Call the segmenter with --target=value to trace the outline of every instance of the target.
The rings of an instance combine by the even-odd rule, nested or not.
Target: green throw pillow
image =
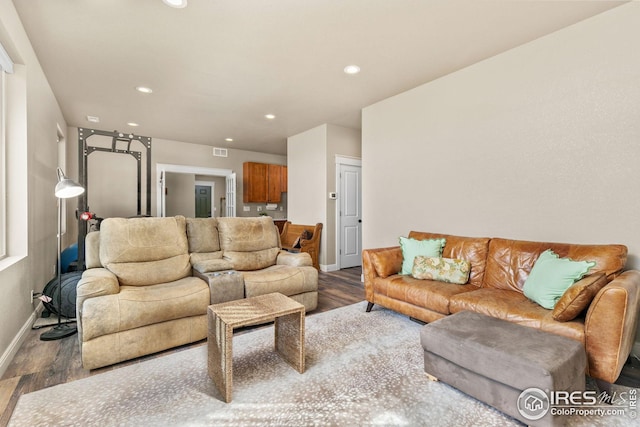
[[[444,238],[436,239],[418,240],[411,238],[400,237],[399,238],[403,256],[403,261],[401,274],[406,275],[411,275],[413,267],[414,258],[419,255],[427,257],[441,257],[446,241]]]
[[[560,298],[568,288],[583,277],[597,263],[590,261],[574,261],[567,258],[561,258],[551,250],[549,249],[542,253],[536,261],[523,287],[523,291],[525,296],[547,309],[553,309]]]

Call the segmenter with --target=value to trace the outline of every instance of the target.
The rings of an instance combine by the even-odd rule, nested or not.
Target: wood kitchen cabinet
[[[281,193],[287,189],[282,190],[282,179],[283,167],[286,171],[286,166],[251,162],[245,162],[243,165],[243,201],[246,203],[279,203],[281,200]]]
[[[267,181],[268,189],[268,198],[267,202],[272,203],[279,203],[281,200],[281,172],[282,166],[278,165],[268,164],[268,177]]]
[[[288,167],[286,166],[281,166],[281,191],[283,192],[287,192],[288,190]]]

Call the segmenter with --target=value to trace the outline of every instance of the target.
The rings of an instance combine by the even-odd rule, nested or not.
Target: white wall
[[[398,236],[417,230],[474,236],[495,236],[508,238],[581,243],[622,243],[629,247],[629,267],[640,268],[640,189],[640,58],[638,54],[640,35],[640,2],[627,4],[364,109],[363,114],[363,207],[367,219],[364,223],[364,248],[396,245]]]
[[[361,151],[360,131],[330,124],[325,124],[288,138],[287,142],[288,168],[288,219],[294,223],[312,225],[319,222],[323,224],[319,262],[322,270],[332,270],[336,268],[336,200],[328,200],[328,193],[336,190],[336,168],[335,159],[337,155],[349,157],[360,157]]]
[[[195,175],[191,174],[171,173],[166,173],[166,187],[167,195],[165,200],[166,216],[171,216],[182,215],[191,218],[195,217],[195,198],[194,194],[195,184]]]
[[[105,218],[112,217],[129,217],[137,215],[138,198],[137,161],[133,156],[107,152],[96,151],[89,155],[87,161],[87,170],[88,180],[87,184],[88,206],[99,217]],[[146,204],[145,183],[142,183],[141,213],[145,214]],[[144,164],[142,161],[142,175],[145,179]],[[72,206],[75,210],[77,202]]]
[[[287,141],[288,171],[288,220],[293,223],[313,225],[319,222],[326,226],[327,199],[326,194],[327,159],[326,155],[327,147],[327,125],[322,125],[299,134],[289,137]],[[319,264],[327,265],[326,244],[326,232],[323,232],[319,257]]]
[[[16,109],[12,107],[8,121],[10,135],[7,140],[10,162],[9,168],[18,167],[24,177],[24,181],[9,183],[11,187],[17,185],[16,191],[20,192],[19,202],[8,207],[17,226],[9,230],[13,238],[19,238],[23,244],[10,266],[0,262],[0,287],[2,294],[0,305],[0,373],[4,372],[33,322],[35,305],[30,300],[30,290],[41,291],[46,283],[53,277],[53,267],[56,261],[56,200],[53,193],[56,181],[58,127],[65,130],[66,125],[59,107],[23,28],[12,2],[0,0],[0,41],[7,50],[16,64],[16,74],[11,76],[10,89],[20,98]],[[18,158],[14,163],[13,157],[16,153]]]

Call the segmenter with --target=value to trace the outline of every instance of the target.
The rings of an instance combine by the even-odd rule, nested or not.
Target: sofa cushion
[[[234,269],[241,271],[249,271],[260,270],[276,264],[280,248],[276,247],[262,250],[248,252],[228,251],[224,251],[224,255],[223,259],[231,263]]]
[[[563,322],[571,320],[575,318],[588,307],[595,296],[607,283],[606,275],[602,272],[585,277],[574,284],[566,290],[556,304],[553,310],[552,315],[555,320]]]
[[[116,275],[121,285],[141,286],[174,281],[190,275],[191,267],[189,259],[185,217],[180,216],[163,218],[107,218],[101,223],[100,240],[100,263]]]
[[[85,300],[83,305],[82,324],[83,331],[82,338],[84,342],[100,336],[111,334],[144,326],[187,317],[205,315],[209,304],[210,294],[208,285],[201,279],[194,277],[186,277],[177,281],[141,287],[137,286],[120,286],[120,293]]]
[[[433,257],[415,256],[412,272],[412,276],[417,279],[427,279],[456,284],[466,284],[469,278],[470,266],[469,261],[439,257]]]
[[[190,253],[207,253],[216,252],[221,250],[219,241],[218,230],[218,221],[214,218],[187,218],[187,233]]]
[[[304,252],[294,253],[285,250],[281,250],[277,257],[277,265],[285,265],[295,267],[309,266],[313,266],[313,261],[309,253]]]
[[[593,274],[601,271],[608,275],[617,275],[622,271],[626,263],[627,251],[626,245],[587,245],[524,241],[494,238],[490,241],[485,274],[482,287],[511,290],[521,292],[525,282],[535,262],[543,251],[550,249],[561,257],[566,257],[576,261],[593,261],[597,264],[589,272]]]
[[[470,277],[468,283],[475,286],[481,286],[485,272],[487,256],[489,249],[489,238],[485,238],[467,237],[434,233],[411,231],[408,237],[417,239],[444,238],[447,240],[442,252],[442,257],[457,259],[463,259],[469,261],[471,265]]]
[[[190,261],[192,265],[199,263],[213,261],[218,260],[222,260],[223,256],[223,251],[218,251],[216,252],[210,252],[200,253],[194,252],[190,254]]]
[[[547,310],[524,296],[521,292],[488,288],[482,288],[473,291],[452,296],[450,303],[451,314],[463,311],[472,311],[523,325],[540,329],[570,338],[584,343],[585,336],[583,319],[566,322],[558,322],[553,319],[551,310]]]
[[[542,252],[532,268],[528,277],[523,286],[523,291],[525,296],[539,304],[543,307],[549,309],[553,309],[556,303],[567,289],[577,281],[581,279],[595,264],[595,262],[589,261],[574,261],[568,258],[561,258],[550,249]]]
[[[100,231],[94,231],[88,233],[85,238],[85,264],[87,269],[98,268],[103,267],[100,261],[100,253],[99,249]]]
[[[251,297],[276,292],[289,296],[309,292],[317,292],[318,288],[318,272],[313,266],[295,267],[284,265],[275,265],[259,271],[243,271],[242,274],[244,278],[245,290],[245,297]]]
[[[220,246],[223,251],[231,251],[246,252],[255,251],[278,247],[278,230],[270,217],[253,218],[229,217],[222,217],[218,219],[218,226],[220,241]]]
[[[236,270],[259,270],[276,264],[277,256],[280,251],[280,243],[278,230],[270,217],[254,218],[223,217],[218,219],[218,227],[221,247],[224,259],[230,261]]]
[[[438,257],[442,256],[442,250],[446,242],[445,238],[417,240],[412,238],[400,237],[399,240],[402,251],[403,259],[401,274],[405,275],[409,275],[411,274],[415,257],[419,255],[430,257]]]
[[[378,277],[373,280],[374,292],[398,300],[404,301],[410,304],[428,309],[446,315],[450,313],[449,301],[455,295],[479,289],[474,286],[454,286],[448,283],[429,280],[422,280],[416,279],[410,276],[400,275],[394,275],[385,279]]]
[[[540,327],[541,322],[550,311],[540,306],[526,297],[520,292],[507,290],[501,290],[486,288],[482,288],[467,293],[456,295],[452,297],[449,305],[451,313],[455,313],[463,311],[471,311],[533,327]]]

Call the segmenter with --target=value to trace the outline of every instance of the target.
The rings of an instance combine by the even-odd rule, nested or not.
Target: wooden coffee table
[[[233,330],[238,327],[274,321],[275,339],[275,348],[282,358],[300,373],[305,371],[304,331],[305,309],[303,305],[279,293],[273,293],[264,295],[212,305],[208,307],[208,374],[213,381],[227,403],[232,400],[232,377],[233,373],[232,356]]]

